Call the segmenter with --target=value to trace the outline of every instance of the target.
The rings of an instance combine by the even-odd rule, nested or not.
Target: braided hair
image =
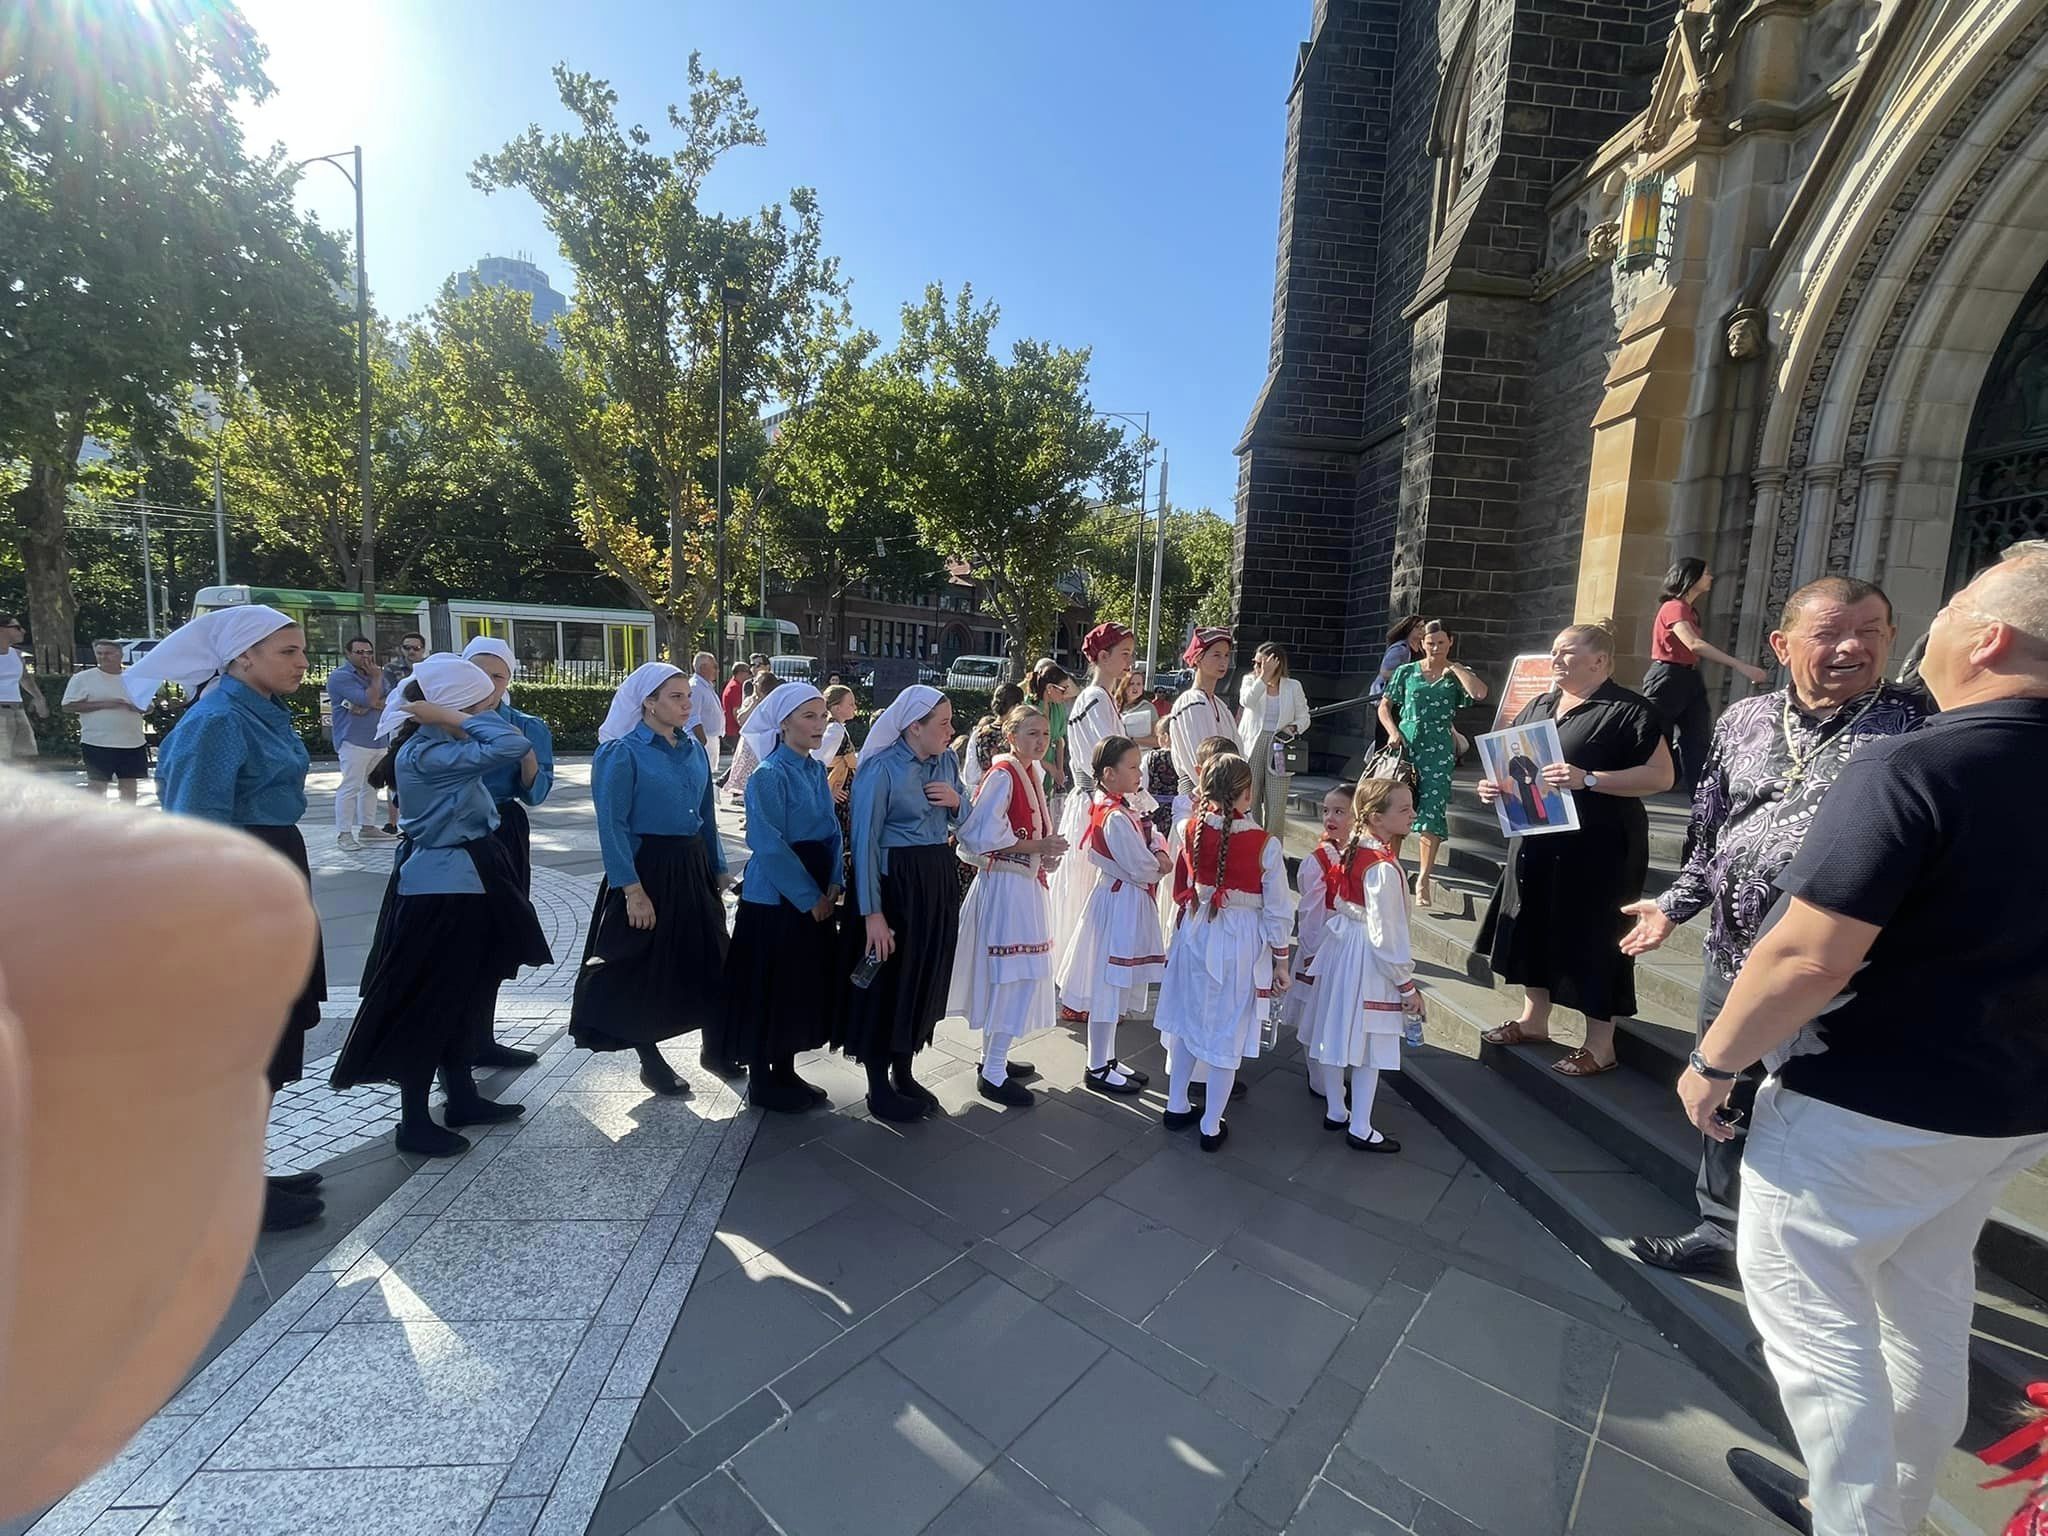
[[[1352,829],[1342,851],[1341,863],[1348,876],[1354,853],[1368,830],[1368,817],[1384,813],[1390,807],[1395,791],[1408,787],[1402,780],[1383,778],[1361,780],[1354,793],[1352,806],[1353,822]]]
[[[386,753],[371,770],[366,781],[375,789],[389,789],[395,786],[395,772],[399,751],[421,728],[421,722],[410,717],[394,733]],[[406,702],[416,702],[424,697],[417,680],[409,679],[400,686],[398,697]]]
[[[1205,805],[1217,810],[1222,822],[1218,840],[1214,885],[1216,893],[1212,900],[1208,916],[1212,920],[1223,905],[1223,884],[1227,867],[1227,851],[1239,799],[1252,791],[1251,767],[1243,758],[1232,754],[1218,753],[1202,771],[1200,793]],[[1189,858],[1191,870],[1195,862],[1191,846]]]

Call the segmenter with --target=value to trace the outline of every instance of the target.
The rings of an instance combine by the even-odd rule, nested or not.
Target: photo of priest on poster
[[[1478,737],[1482,773],[1496,785],[1500,794],[1494,805],[1503,834],[1510,838],[1578,830],[1579,823],[1574,797],[1568,789],[1542,784],[1542,768],[1565,760],[1555,723],[1544,719]]]

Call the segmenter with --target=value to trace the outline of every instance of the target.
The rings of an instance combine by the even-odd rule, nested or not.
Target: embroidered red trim
[[[1164,955],[1147,956],[1126,958],[1111,956],[1109,963],[1113,965],[1128,966],[1132,967],[1155,964],[1164,964],[1166,959]]]
[[[1365,1000],[1361,1005],[1364,1011],[1404,1012],[1402,1005],[1395,1003],[1390,1003],[1373,1000]]]
[[[1053,947],[1050,941],[1040,944],[1026,944],[1001,946],[991,945],[986,947],[987,954],[992,958],[999,958],[1048,953]]]

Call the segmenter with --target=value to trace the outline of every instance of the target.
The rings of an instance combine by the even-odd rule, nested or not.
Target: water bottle
[[[1284,1005],[1284,996],[1276,991],[1270,1000],[1262,1032],[1262,1050],[1269,1051],[1277,1048],[1282,1032]]]
[[[1408,1013],[1403,1015],[1403,1041],[1406,1046],[1412,1048],[1421,1046],[1424,1042],[1424,1016],[1420,1013]]]
[[[865,954],[860,964],[850,976],[851,984],[856,988],[862,990],[868,989],[881,968],[882,961],[877,952],[870,948]]]

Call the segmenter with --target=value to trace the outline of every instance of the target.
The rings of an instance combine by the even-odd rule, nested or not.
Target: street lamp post
[[[1153,579],[1147,631],[1146,660],[1146,685],[1149,690],[1154,686],[1158,634],[1160,619],[1164,534],[1164,520],[1167,513],[1168,457],[1162,449],[1162,471],[1159,492],[1158,526],[1154,539]]]
[[[355,243],[358,374],[358,467],[361,516],[359,567],[365,626],[374,643],[376,619],[375,532],[372,495],[371,384],[369,341],[369,314],[366,272],[364,198],[361,145],[348,152],[354,168],[344,165],[342,152],[299,161],[299,169],[316,162],[331,165],[350,181],[355,197]]]
[[[1117,419],[1139,426],[1146,446],[1141,468],[1141,480],[1139,500],[1139,520],[1135,545],[1134,559],[1132,628],[1135,633],[1139,625],[1139,608],[1143,582],[1144,530],[1151,450],[1150,413],[1148,409],[1142,415],[1109,411],[1097,412],[1099,416]],[[1159,531],[1163,536],[1163,523]]]
[[[728,370],[728,340],[733,304],[744,301],[745,290],[738,282],[728,279],[721,285],[718,339],[718,381],[716,437],[715,546],[715,605],[717,629],[715,647],[722,659],[726,642],[726,544],[727,498],[726,467]]]

